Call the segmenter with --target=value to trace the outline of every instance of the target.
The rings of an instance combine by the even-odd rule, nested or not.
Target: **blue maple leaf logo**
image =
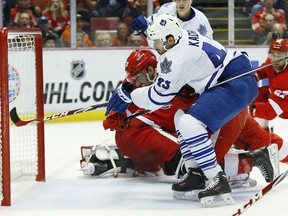
[[[200,24],[198,29],[197,30],[201,35],[206,36],[207,32],[206,26],[201,24]]]
[[[161,18],[160,25],[165,26],[167,22],[166,20],[162,19]]]
[[[172,63],[172,61],[168,61],[167,57],[165,57],[164,61],[160,63],[161,73],[165,73],[166,74],[172,71],[171,69]]]

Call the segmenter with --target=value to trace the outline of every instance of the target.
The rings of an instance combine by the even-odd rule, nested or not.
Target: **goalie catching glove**
[[[134,88],[133,84],[129,83],[130,82],[127,82],[123,83],[118,87],[116,91],[112,96],[109,101],[108,106],[107,106],[105,115],[107,116],[110,112],[112,110],[118,113],[124,113],[129,105],[132,102],[130,94],[133,90]]]

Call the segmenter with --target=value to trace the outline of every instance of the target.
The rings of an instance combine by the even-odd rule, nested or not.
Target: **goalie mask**
[[[164,47],[165,47],[167,42],[166,40],[167,36],[171,35],[174,37],[176,44],[182,36],[182,29],[179,21],[177,17],[174,16],[167,13],[159,16],[154,20],[152,24],[148,26],[147,31],[147,35],[149,44],[151,47],[151,41],[154,41],[160,39]]]
[[[157,61],[156,57],[152,51],[148,50],[139,50],[137,49],[132,52],[128,57],[126,61],[125,68],[125,70],[127,74],[127,80],[138,87],[141,86],[149,85],[155,81],[157,77],[156,69],[157,65]],[[145,81],[142,82],[143,77],[140,76],[144,76],[147,78],[150,83],[145,84]]]

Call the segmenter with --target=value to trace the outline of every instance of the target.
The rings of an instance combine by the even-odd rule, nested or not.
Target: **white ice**
[[[80,146],[108,143],[114,142],[113,132],[103,130],[101,122],[84,122],[80,123],[53,123],[45,125],[46,155],[46,182],[37,183],[23,178],[12,183],[12,205],[9,207],[0,207],[0,216],[16,216],[20,215],[39,216],[51,216],[108,215],[119,215],[131,216],[142,215],[157,216],[161,215],[166,216],[225,216],[232,215],[267,184],[256,167],[252,172],[251,177],[257,180],[258,184],[253,188],[249,188],[233,190],[232,195],[235,201],[235,205],[211,208],[202,208],[199,202],[176,200],[172,198],[171,184],[175,181],[174,177],[161,176],[155,177],[125,177],[121,176],[117,178],[88,178],[83,176],[80,170]],[[288,183],[288,177],[245,211],[244,216],[287,215]],[[274,132],[288,140],[288,135],[287,131],[288,121],[276,119],[270,124],[274,126]],[[288,168],[286,164],[281,164],[281,173]]]

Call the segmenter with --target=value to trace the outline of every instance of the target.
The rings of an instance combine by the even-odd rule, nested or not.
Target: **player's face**
[[[151,66],[148,66],[145,70],[140,72],[134,76],[128,79],[129,81],[130,82],[134,84],[138,87],[142,87],[151,85],[155,79],[156,77],[155,69]]]
[[[162,41],[159,39],[155,40],[153,42],[153,48],[161,55],[165,53],[166,51],[165,47],[163,45]]]
[[[286,57],[287,55],[287,53],[283,52],[276,52],[271,50],[269,56],[272,62]],[[279,62],[278,62],[273,65],[273,68],[277,71],[275,72],[279,72],[283,70],[286,65],[287,60],[283,60]]]
[[[176,0],[176,7],[178,14],[179,18],[188,18],[186,17],[190,16],[190,12],[191,0]]]

